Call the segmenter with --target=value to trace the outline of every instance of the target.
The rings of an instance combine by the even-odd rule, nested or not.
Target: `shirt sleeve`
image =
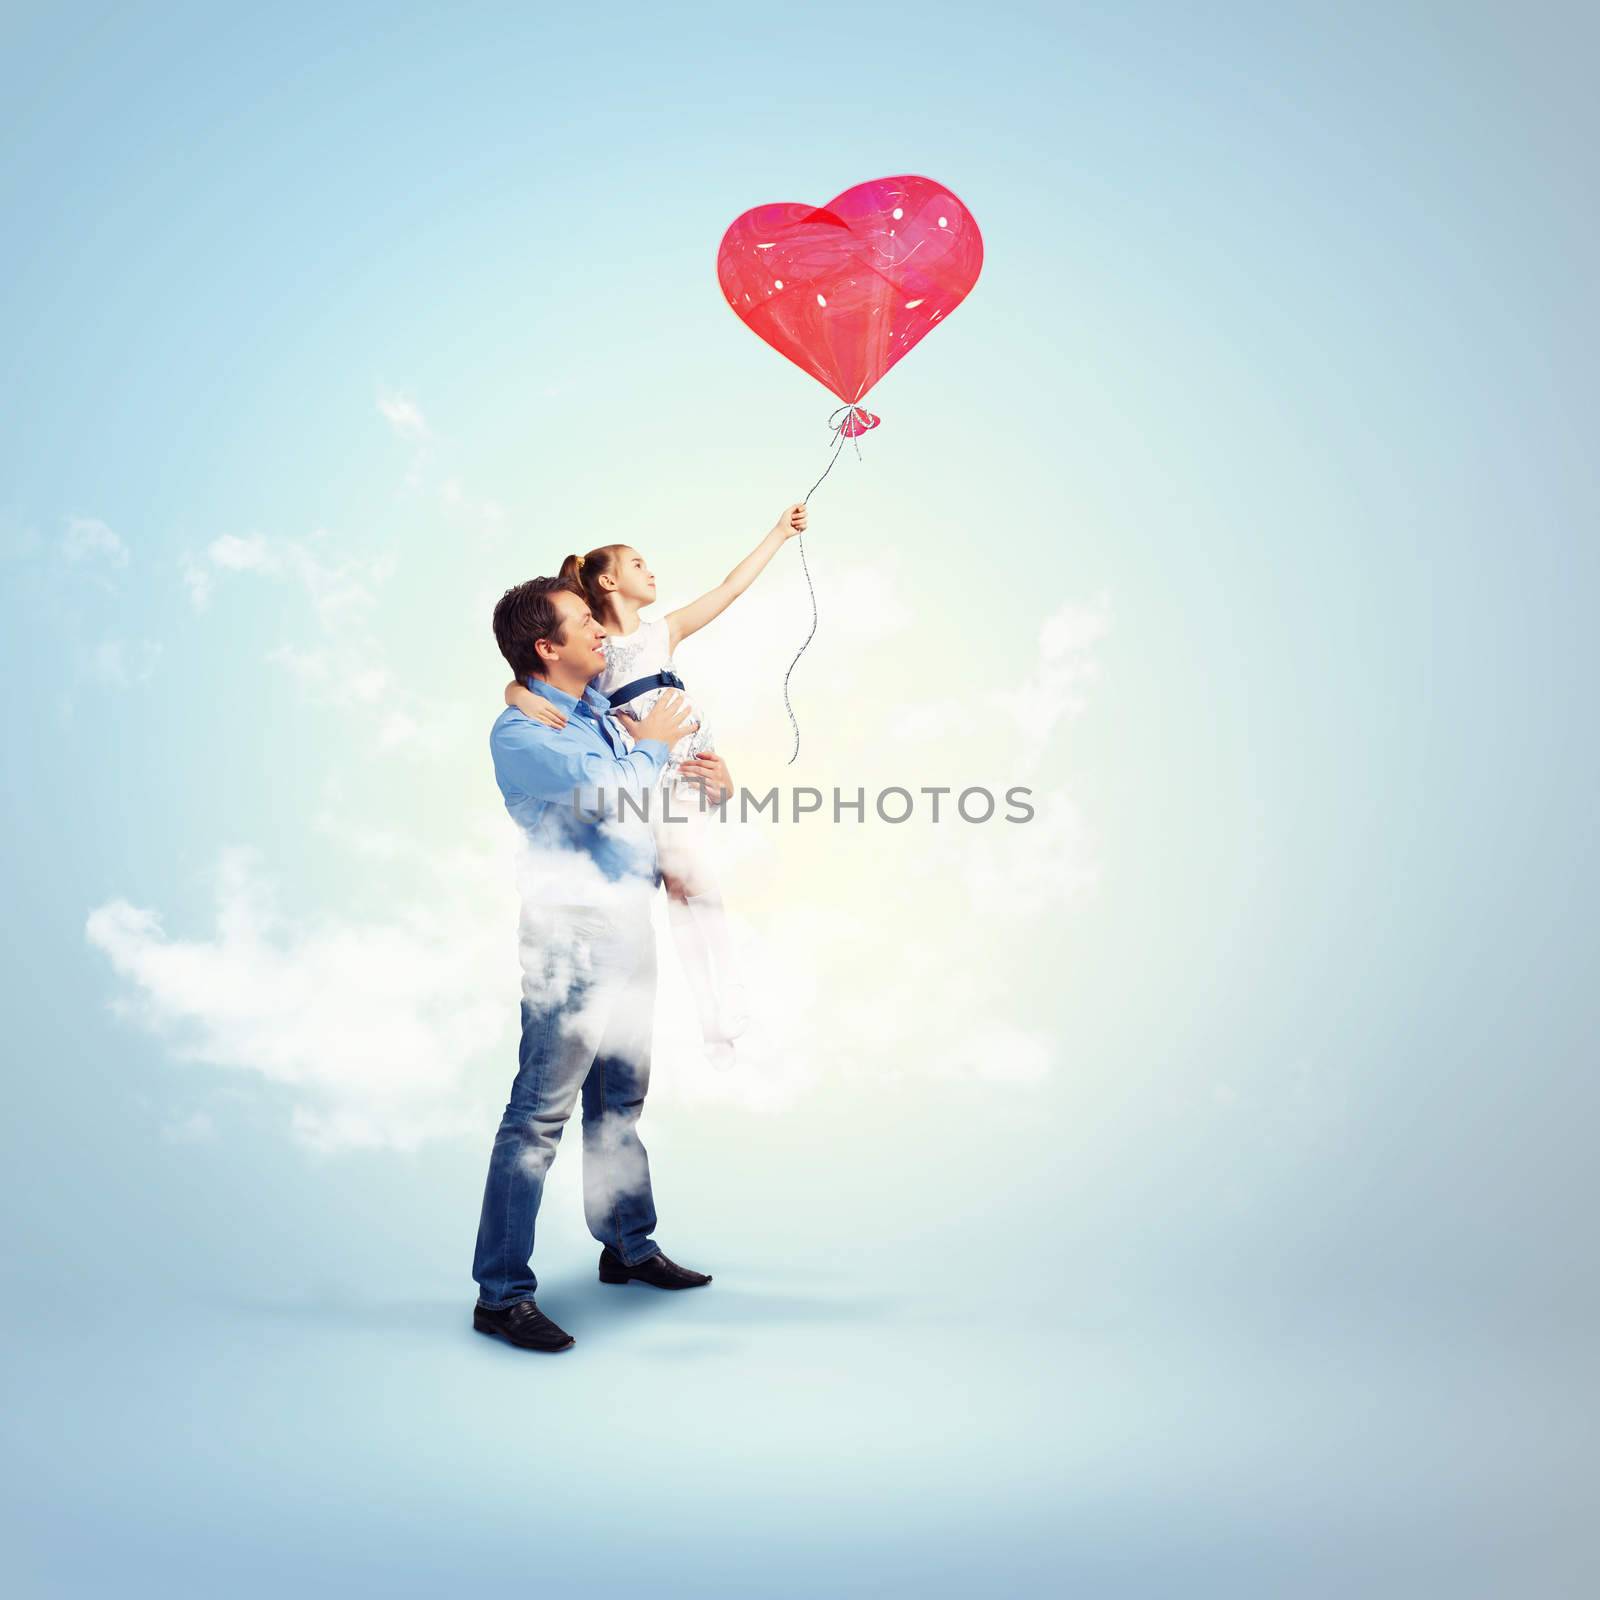
[[[641,740],[620,757],[581,747],[562,737],[563,730],[548,729],[528,719],[507,724],[501,731],[502,769],[507,779],[529,796],[548,801],[568,802],[577,790],[588,796],[598,790],[609,792],[623,790],[637,795],[653,788],[669,754],[666,744],[656,739]]]

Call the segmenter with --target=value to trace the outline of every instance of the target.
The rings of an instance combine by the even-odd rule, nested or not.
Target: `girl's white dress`
[[[607,666],[593,681],[595,688],[608,696],[636,680],[662,672],[673,671],[668,620],[664,617],[642,623],[629,635],[608,635],[603,642]],[[667,775],[669,781],[682,761],[714,748],[710,728],[686,689],[683,693],[693,716],[700,719],[699,725],[681,737],[670,751]],[[657,686],[616,707],[639,719],[645,716],[665,689]]]

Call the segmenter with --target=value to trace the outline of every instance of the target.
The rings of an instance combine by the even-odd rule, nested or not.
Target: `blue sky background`
[[[27,1594],[334,1591],[359,1578],[419,1596],[508,1581],[559,1594],[1577,1595],[1593,1592],[1594,795],[1595,16],[1585,7],[1145,5],[904,9],[6,7],[1,58],[0,651],[11,715],[5,834],[7,1547]],[[664,949],[656,1074],[645,1122],[667,1251],[717,1278],[704,1294],[602,1290],[581,1219],[575,1138],[554,1166],[536,1254],[541,1302],[580,1342],[551,1360],[472,1337],[470,1255],[489,1143],[514,1069],[515,941],[486,737],[505,678],[487,623],[501,589],[613,537],[645,550],[670,607],[716,581],[823,468],[830,397],[730,317],[712,273],[720,232],[744,209],[909,170],[946,182],[983,227],[987,264],[971,299],[872,392],[884,424],[818,490],[807,542],[823,624],[794,681],[805,751],[793,770],[779,685],[810,614],[793,551],[679,659],[743,783],[1033,785],[1042,815],[1026,828],[797,827],[730,837],[725,880],[765,1008],[742,1071],[715,1082],[690,1049],[681,979]]]

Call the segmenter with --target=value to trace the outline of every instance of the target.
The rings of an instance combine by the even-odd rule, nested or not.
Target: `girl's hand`
[[[542,696],[537,695],[520,683],[508,684],[505,695],[506,702],[540,724],[558,730],[566,726],[567,718],[554,704]]]
[[[793,537],[806,531],[807,509],[804,502],[791,504],[775,523],[773,531],[780,532],[785,539]]]

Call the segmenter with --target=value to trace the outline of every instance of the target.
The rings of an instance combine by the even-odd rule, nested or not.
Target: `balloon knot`
[[[829,423],[831,432],[846,438],[855,439],[880,425],[881,419],[857,404],[852,403],[838,408],[830,414]]]

